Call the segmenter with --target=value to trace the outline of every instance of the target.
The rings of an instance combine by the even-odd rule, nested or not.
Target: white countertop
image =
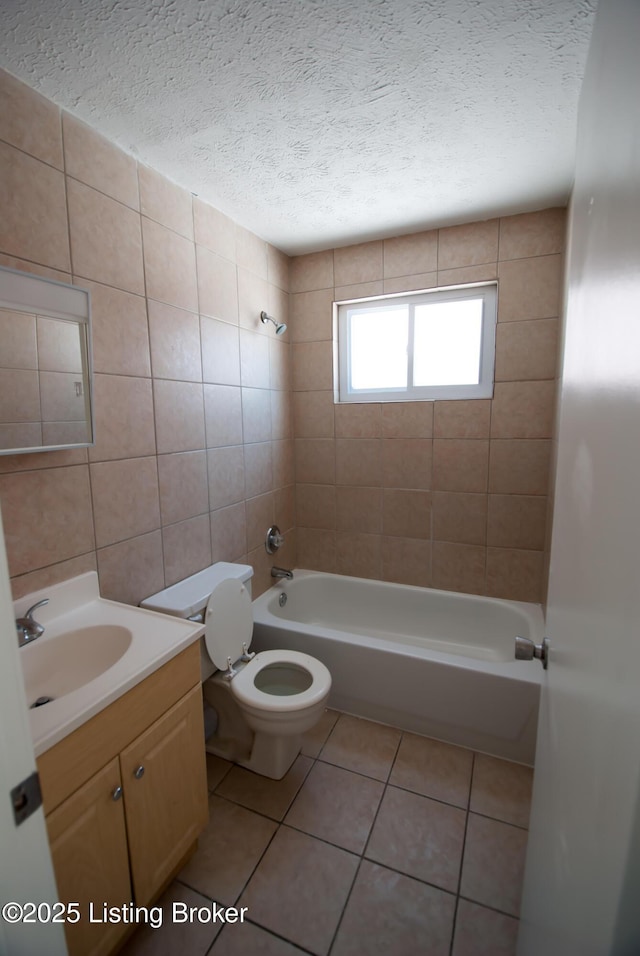
[[[204,632],[203,626],[163,614],[100,598],[97,572],[88,572],[73,579],[26,596],[13,603],[16,617],[22,616],[28,608],[43,598],[49,598],[49,604],[34,612],[35,619],[46,628],[44,634],[20,649],[21,660],[36,654],[47,643],[59,636],[75,630],[103,625],[112,625],[128,628],[133,636],[129,646],[120,659],[96,678],[42,706],[29,710],[32,736],[36,756],[47,750],[198,639]],[[65,660],[61,653],[59,667],[73,668],[73,660]],[[29,707],[34,701],[26,699]]]

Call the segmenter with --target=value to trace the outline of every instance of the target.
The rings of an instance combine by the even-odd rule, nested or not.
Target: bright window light
[[[495,282],[464,287],[448,288],[335,303],[337,338],[337,365],[334,371],[337,402],[371,402],[482,398],[492,397],[495,354],[495,329],[497,305],[497,288]]]
[[[352,388],[359,390],[407,388],[408,311],[405,307],[400,310],[367,311],[357,311],[350,316],[350,374]]]
[[[415,312],[413,381],[415,386],[476,385],[479,381],[482,338],[482,299],[467,299],[463,300],[416,306]]]

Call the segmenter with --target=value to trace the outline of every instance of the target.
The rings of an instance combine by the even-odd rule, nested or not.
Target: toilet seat
[[[314,706],[327,695],[331,684],[331,674],[322,662],[304,653],[291,650],[271,650],[259,653],[238,672],[230,684],[231,690],[240,704],[253,709],[284,714]],[[306,689],[296,693],[281,695],[266,692],[257,687],[255,682],[262,670],[275,665],[303,670],[311,677],[311,685]]]
[[[209,656],[216,668],[225,672],[230,664],[235,664],[249,648],[253,632],[253,618],[251,598],[248,590],[240,580],[228,578],[221,581],[212,590],[205,614],[205,643]]]

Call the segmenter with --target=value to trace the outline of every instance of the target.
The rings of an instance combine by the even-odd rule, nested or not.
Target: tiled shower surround
[[[261,543],[274,519],[287,536],[277,563],[526,600],[540,600],[543,590],[546,505],[553,420],[557,322],[560,309],[565,210],[556,209],[442,229],[291,258],[125,153],[10,75],[0,72],[0,264],[88,287],[92,293],[97,444],[93,449],[0,457],[0,499],[15,597],[97,566],[103,596],[134,603],[217,560],[245,560],[255,566],[254,595],[269,587],[269,561]],[[332,300],[495,278],[500,280],[494,400],[334,406],[332,388]],[[282,338],[259,322],[262,308],[290,326]]]

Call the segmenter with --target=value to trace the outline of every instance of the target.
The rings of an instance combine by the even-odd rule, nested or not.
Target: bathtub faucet
[[[293,571],[274,566],[271,569],[271,577],[275,579],[283,579],[292,580],[294,575],[293,576]]]

